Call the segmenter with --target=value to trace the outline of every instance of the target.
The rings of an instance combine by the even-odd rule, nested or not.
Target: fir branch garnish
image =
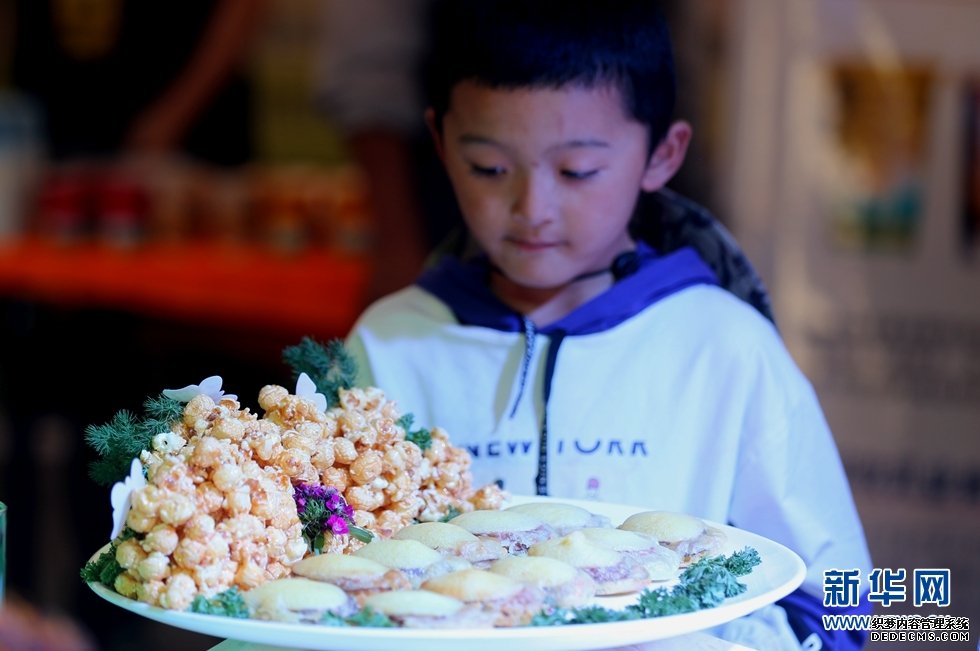
[[[326,543],[326,535],[351,535],[365,543],[370,542],[374,535],[368,530],[355,525],[353,519],[354,510],[335,488],[299,482],[294,487],[293,497],[297,507],[297,513],[303,528],[302,534],[313,554],[321,553]]]
[[[339,390],[349,389],[355,385],[357,370],[356,362],[347,350],[342,340],[334,339],[325,344],[319,342],[309,337],[303,337],[299,344],[287,347],[283,350],[283,359],[292,369],[295,380],[304,372],[313,380],[318,392],[326,396],[328,409],[339,405]]]
[[[137,534],[127,526],[117,539],[110,542],[109,548],[101,554],[97,559],[87,562],[80,571],[80,576],[85,583],[100,583],[112,588],[117,577],[124,572],[116,559],[117,544],[135,536]]]
[[[182,402],[161,395],[157,397],[150,397],[143,403],[146,416],[143,423],[144,427],[156,433],[169,430],[173,423],[182,421],[185,406]]]
[[[249,610],[240,590],[236,585],[216,595],[210,599],[200,594],[195,597],[188,610],[194,613],[222,616],[245,619],[249,618]]]
[[[85,430],[85,441],[102,457],[90,464],[90,475],[97,483],[107,486],[121,480],[128,475],[132,460],[150,448],[153,437],[160,432],[170,431],[174,423],[180,421],[184,406],[179,402],[161,395],[157,398],[150,398],[144,402],[145,417],[141,418],[126,410],[118,411],[108,423],[101,425],[90,425]]]
[[[415,430],[411,430],[414,420],[414,414],[408,413],[397,420],[396,424],[402,428],[406,432],[405,440],[415,443],[423,452],[431,446],[431,434],[430,430],[423,428]]]
[[[636,604],[628,606],[623,610],[612,610],[595,606],[571,609],[552,609],[541,612],[532,619],[531,625],[541,626],[613,622],[680,614],[717,606],[726,598],[740,595],[747,587],[736,579],[747,574],[762,561],[756,550],[748,547],[727,557],[719,556],[702,559],[688,567],[681,573],[678,583],[671,588],[646,589],[642,592]]]
[[[398,626],[390,618],[382,613],[377,612],[366,606],[349,617],[343,617],[330,612],[325,613],[318,623],[329,626],[343,627],[350,626],[355,627],[388,628]]]

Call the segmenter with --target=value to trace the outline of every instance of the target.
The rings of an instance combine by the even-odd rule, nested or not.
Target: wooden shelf
[[[287,253],[254,246],[195,243],[174,245],[140,245],[128,249],[94,244],[56,244],[33,239],[0,245],[0,295],[76,307],[99,307],[125,310],[148,315],[203,323],[331,337],[346,335],[359,313],[369,268],[365,259],[324,250],[309,250]]]

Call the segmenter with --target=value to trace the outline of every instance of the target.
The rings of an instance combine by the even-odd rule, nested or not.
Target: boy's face
[[[454,88],[437,143],[464,217],[475,238],[508,280],[528,289],[559,289],[583,273],[608,267],[618,253],[633,247],[627,229],[640,189],[654,191],[664,183],[648,155],[648,128],[626,114],[619,90],[611,86],[588,88],[570,86],[557,89],[494,89],[471,82],[462,82]]]

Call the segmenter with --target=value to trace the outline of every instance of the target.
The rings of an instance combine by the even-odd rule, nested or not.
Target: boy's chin
[[[494,275],[494,283],[516,290],[530,293],[555,294],[578,284],[576,274],[572,273],[556,273],[554,269],[547,270],[547,272],[534,272],[498,269]]]

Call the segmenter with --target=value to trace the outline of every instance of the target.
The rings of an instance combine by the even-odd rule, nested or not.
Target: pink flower
[[[349,533],[348,525],[343,517],[336,515],[332,515],[327,519],[326,523],[334,535],[343,535]]]

